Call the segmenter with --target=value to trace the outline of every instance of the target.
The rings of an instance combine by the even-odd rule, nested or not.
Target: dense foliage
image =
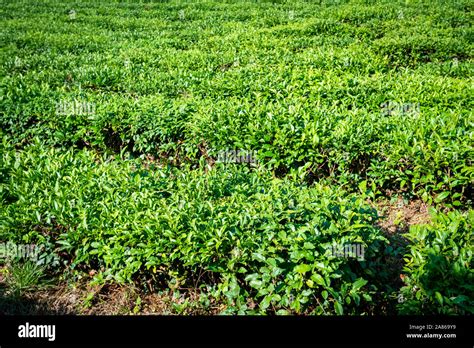
[[[406,261],[405,270],[407,274],[406,285],[400,290],[404,300],[400,306],[403,313],[410,314],[428,313],[435,314],[465,314],[474,312],[474,301],[472,297],[474,293],[474,275],[472,268],[473,249],[472,244],[474,236],[473,234],[474,212],[470,211],[468,217],[454,212],[445,215],[435,215],[434,224],[430,226],[414,226],[408,235],[411,242],[410,251]]]
[[[63,269],[72,279],[93,268],[96,282],[152,281],[174,289],[199,288],[204,295],[226,302],[227,313],[282,313],[347,314],[386,313],[396,309],[401,313],[473,313],[472,231],[474,125],[472,93],[472,3],[468,1],[400,1],[376,0],[142,2],[138,1],[62,2],[51,0],[39,2],[4,1],[0,10],[0,121],[2,140],[0,156],[0,241],[42,244],[41,262]],[[405,236],[409,246],[401,245],[379,225],[380,217],[373,202],[398,194],[436,206],[430,224],[411,226]],[[216,163],[229,148],[255,153],[255,163]],[[364,257],[339,256],[333,251],[348,246],[362,248]],[[397,282],[401,271],[392,260],[404,256],[404,285]]]

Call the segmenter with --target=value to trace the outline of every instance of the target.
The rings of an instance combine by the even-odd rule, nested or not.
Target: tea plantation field
[[[364,315],[377,314],[474,314],[473,229],[474,219],[473,2],[468,0],[170,1],[0,1],[0,285],[0,311],[5,311],[5,303],[21,302],[46,283],[108,287],[116,285],[137,287],[142,297],[152,294],[172,294],[172,313]],[[94,293],[77,301],[93,306]],[[138,295],[131,312],[142,311]],[[35,252],[21,253],[28,244]]]

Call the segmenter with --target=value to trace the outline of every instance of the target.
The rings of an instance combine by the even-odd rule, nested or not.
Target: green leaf
[[[357,290],[364,286],[368,283],[368,281],[362,278],[360,278],[353,283],[352,288],[353,290]]]
[[[252,256],[253,259],[256,260],[263,262],[265,262],[265,257],[260,253],[253,253]]]
[[[260,280],[251,280],[249,283],[250,286],[256,289],[261,289],[263,284],[264,283]]]
[[[309,271],[311,270],[311,266],[307,264],[303,264],[296,266],[294,269],[295,272],[299,273],[304,274]]]
[[[324,278],[321,275],[317,274],[312,274],[311,278],[313,281],[319,285],[325,286],[326,285],[325,282]]]
[[[339,302],[335,301],[334,303],[334,307],[337,314],[339,315],[343,315],[344,312],[343,307]]]
[[[443,297],[439,292],[435,292],[435,296],[438,302],[442,305],[443,305]]]
[[[450,192],[444,192],[440,194],[435,198],[435,202],[438,203],[442,201],[447,198],[450,194]]]

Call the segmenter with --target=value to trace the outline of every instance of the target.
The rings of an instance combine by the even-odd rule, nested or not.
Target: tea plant
[[[433,225],[421,226],[413,226],[407,236],[411,240],[410,252],[406,256],[404,284],[400,292],[402,301],[399,307],[401,313],[406,314],[465,314],[474,312],[474,272],[472,268],[472,259],[474,250],[473,243],[473,231],[474,215],[472,211],[468,214],[461,214],[453,212],[446,214],[434,213],[435,220]]]
[[[197,288],[205,300],[225,303],[225,313],[262,313],[349,314],[386,313],[400,294],[407,300],[398,306],[399,313],[472,313],[472,293],[470,269],[474,170],[474,124],[472,94],[472,5],[469,0],[445,1],[333,0],[311,1],[168,1],[34,2],[6,0],[0,11],[0,242],[41,245],[40,264],[66,278],[75,280],[93,270],[94,282],[154,282],[156,286],[173,289]],[[375,204],[398,195],[421,201],[438,209],[432,225],[410,227],[405,261],[405,286],[399,291],[389,259],[398,259],[403,247],[392,245],[381,225]],[[339,245],[359,246],[364,257],[353,258],[335,251]],[[177,304],[176,311],[185,313],[195,304]]]

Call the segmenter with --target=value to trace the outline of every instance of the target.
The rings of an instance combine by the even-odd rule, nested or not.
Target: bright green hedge
[[[400,313],[472,313],[472,274],[469,270],[471,255],[474,139],[472,89],[472,4],[467,0],[405,1],[373,0],[142,2],[125,1],[77,2],[41,1],[5,1],[0,12],[0,125],[3,139],[0,155],[0,241],[43,244],[45,263],[67,265],[70,271],[97,270],[96,281],[151,280],[170,283],[169,287],[199,287],[206,294],[226,301],[229,313],[295,313],[336,314],[386,313],[401,297]],[[406,286],[398,293],[395,284],[399,274],[392,261],[404,250],[388,243],[377,223],[377,214],[367,201],[400,193],[409,198],[417,197],[453,213],[436,215],[434,225],[411,229],[406,260]],[[221,151],[229,149],[255,150],[258,160],[256,165],[211,165]],[[333,243],[365,245],[365,261],[330,256]],[[95,106],[94,114],[57,114],[58,104],[75,100]],[[387,112],[385,105],[408,106],[409,112]],[[67,15],[72,8],[77,12],[75,20]]]
[[[279,175],[292,173],[309,182],[322,177],[331,177],[338,183],[349,183],[354,188],[365,178],[375,183],[378,191],[401,190],[413,193],[428,201],[435,195],[457,206],[472,204],[470,183],[474,180],[472,92],[472,31],[469,1],[409,1],[238,2],[128,3],[116,4],[106,3],[78,4],[47,1],[39,5],[9,1],[0,16],[3,22],[0,76],[0,126],[17,142],[24,145],[34,134],[54,145],[118,150],[122,148],[196,164],[204,147],[212,158],[223,148],[239,148],[258,151],[262,164]],[[95,103],[95,115],[55,115],[55,104],[74,99]],[[390,101],[402,105],[420,105],[419,113],[386,116],[379,106]],[[66,15],[72,7],[77,11],[76,19],[72,20]]]
[[[433,223],[429,225],[422,225],[412,226],[406,237],[410,240],[410,252],[405,256],[404,279],[405,284],[400,291],[400,300],[399,311],[404,314],[463,314],[474,313],[474,274],[472,262],[474,250],[474,213],[472,209],[468,214],[453,212],[447,214],[433,213]]]
[[[0,239],[17,242],[46,244],[43,257],[55,254],[73,269],[95,269],[99,271],[98,280],[129,281],[144,273],[184,285],[209,287],[214,295],[227,298],[231,310],[245,311],[248,297],[258,302],[262,311],[290,310],[296,312],[333,313],[362,313],[374,306],[371,295],[376,294],[382,281],[375,267],[379,266],[387,243],[380,230],[374,226],[378,214],[360,198],[320,184],[310,188],[237,167],[217,167],[206,173],[196,170],[180,170],[165,168],[144,169],[139,161],[101,158],[89,151],[60,151],[36,145],[19,152],[12,149],[4,151],[2,161]],[[360,244],[365,248],[360,258],[335,256],[332,249],[333,245]]]

